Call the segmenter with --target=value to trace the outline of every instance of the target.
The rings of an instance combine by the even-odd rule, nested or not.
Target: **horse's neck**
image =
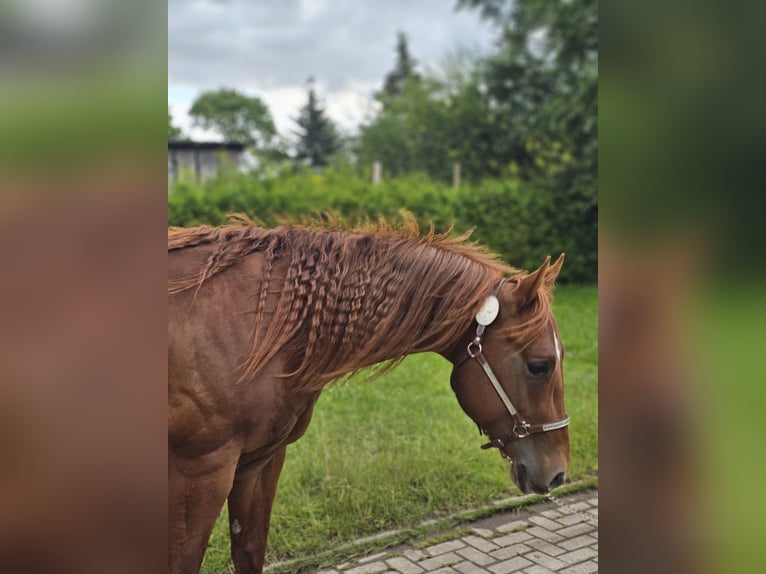
[[[398,333],[381,333],[376,330],[374,325],[370,325],[369,332],[369,337],[347,352],[347,356],[359,358],[361,362],[357,363],[354,359],[346,364],[346,371],[354,370],[390,361],[396,362],[408,355],[426,352],[434,352],[454,363],[460,359],[459,349],[463,350],[469,341],[467,337],[471,321],[462,318],[455,321],[460,325],[453,326],[451,330],[455,332],[454,336],[446,339],[438,333],[429,333],[426,329],[420,332],[404,330]],[[387,339],[396,339],[395,344],[391,344]]]
[[[318,297],[312,297],[314,308],[304,316],[307,320],[301,335],[307,339],[292,345],[292,359],[301,363],[294,374],[307,378],[315,377],[326,382],[361,368],[386,361],[397,361],[409,354],[432,351],[451,359],[455,349],[467,335],[478,300],[500,273],[457,252],[421,244],[416,246],[399,245],[385,249],[373,243],[353,252],[346,268],[350,270],[342,285],[338,282],[322,287]]]
[[[469,332],[472,321],[471,309],[458,309],[452,299],[445,294],[435,298],[430,294],[424,295],[421,288],[418,294],[409,298],[403,298],[396,309],[391,311],[393,316],[401,316],[401,322],[394,323],[388,322],[382,332],[376,324],[368,324],[368,337],[354,350],[364,357],[367,353],[373,357],[372,363],[400,358],[404,355],[425,352],[435,352],[454,362],[459,357],[456,348],[464,349],[469,341]],[[408,303],[413,299],[421,303],[426,300],[428,305]]]

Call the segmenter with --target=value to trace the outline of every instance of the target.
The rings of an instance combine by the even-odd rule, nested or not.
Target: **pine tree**
[[[294,159],[297,164],[318,168],[325,167],[332,155],[339,151],[341,146],[340,139],[336,126],[328,116],[317,95],[313,78],[309,78],[307,85],[308,100],[295,121],[300,128],[295,132],[298,137]]]
[[[383,88],[379,96],[397,97],[403,92],[406,82],[420,79],[420,75],[415,70],[417,62],[410,53],[407,36],[403,31],[397,31],[396,60],[394,69],[386,75]]]

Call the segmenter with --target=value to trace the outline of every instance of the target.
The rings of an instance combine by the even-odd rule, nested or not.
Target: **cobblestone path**
[[[509,512],[478,521],[471,525],[470,532],[452,540],[417,549],[410,546],[402,546],[339,565],[332,569],[321,570],[318,574],[506,574],[510,573],[531,574],[586,574],[598,571],[598,491],[590,491],[562,497],[554,502],[547,502],[519,512]]]

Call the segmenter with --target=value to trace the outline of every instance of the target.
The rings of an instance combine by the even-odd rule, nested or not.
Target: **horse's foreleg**
[[[169,487],[168,550],[169,572],[173,574],[195,574],[199,572],[208,541],[216,519],[231,488],[236,465],[237,456],[226,453],[215,453],[206,460],[198,459],[191,461],[169,455]]]
[[[263,466],[244,470],[235,476],[234,484],[228,499],[232,557],[236,574],[260,574],[263,569],[271,511],[279,477],[285,460],[285,446],[274,454]]]

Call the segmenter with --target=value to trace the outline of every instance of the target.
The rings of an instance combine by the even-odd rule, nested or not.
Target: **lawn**
[[[396,370],[373,382],[354,380],[329,388],[321,396],[306,436],[289,447],[273,511],[267,560],[271,562],[318,553],[358,537],[393,528],[410,527],[415,523],[518,494],[508,475],[508,466],[495,451],[481,451],[482,440],[473,422],[463,414],[449,386],[450,363],[436,354],[411,355]],[[566,407],[572,419],[570,430],[571,463],[569,480],[594,476],[598,470],[597,291],[595,286],[564,286],[557,288],[554,309],[566,350],[565,371]],[[224,509],[211,538],[202,572],[214,574],[230,571],[228,528]]]

